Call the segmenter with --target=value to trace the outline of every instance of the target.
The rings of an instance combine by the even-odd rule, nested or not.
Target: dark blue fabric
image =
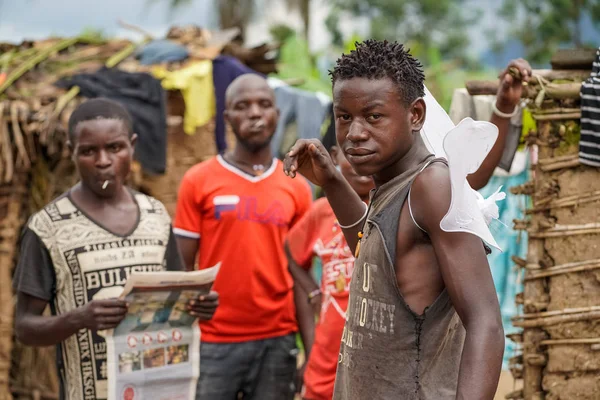
[[[145,171],[154,174],[163,174],[166,169],[167,128],[166,121],[166,97],[160,81],[146,73],[131,73],[114,68],[103,67],[93,74],[78,74],[60,80],[54,84],[62,88],[69,89],[75,86],[79,86],[81,96],[89,98],[104,97],[118,102],[124,106],[132,117],[134,132],[138,134],[135,156]]]
[[[181,61],[187,59],[189,55],[187,48],[174,42],[167,40],[156,40],[146,45],[137,52],[136,57],[142,65],[149,65],[167,62],[172,62]]]
[[[237,59],[231,56],[222,55],[213,60],[213,76],[216,104],[215,129],[215,136],[218,152],[223,153],[226,149],[227,145],[225,139],[225,122],[223,114],[225,109],[225,93],[227,88],[231,82],[241,75],[249,73],[253,73],[265,77],[264,75],[257,72],[242,63]]]

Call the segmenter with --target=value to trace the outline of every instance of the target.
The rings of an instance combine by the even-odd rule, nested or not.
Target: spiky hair
[[[356,42],[356,50],[352,50],[349,54],[343,54],[330,73],[334,86],[337,81],[355,78],[378,79],[389,78],[395,83],[404,103],[409,104],[418,98],[424,96],[424,82],[425,78],[422,65],[419,61],[410,54],[409,50],[405,49],[404,45],[396,42],[381,41],[369,39],[363,42]]]

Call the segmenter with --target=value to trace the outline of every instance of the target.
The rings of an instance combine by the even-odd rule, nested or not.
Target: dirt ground
[[[501,374],[497,392],[493,400],[505,400],[505,396],[510,393],[521,388],[522,388],[522,381],[515,382],[510,372],[502,370]]]

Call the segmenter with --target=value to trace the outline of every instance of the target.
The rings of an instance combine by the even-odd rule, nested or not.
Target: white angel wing
[[[488,226],[492,219],[498,218],[498,209],[495,202],[504,198],[505,194],[498,191],[486,200],[479,193],[471,188],[466,177],[477,170],[493,146],[498,136],[498,129],[495,125],[488,122],[475,121],[470,118],[464,118],[456,127],[445,111],[429,91],[425,88],[425,101],[427,109],[427,115],[421,134],[429,150],[437,157],[442,157],[448,160],[450,174],[452,195],[451,204],[447,213],[440,223],[440,227],[446,232],[466,232],[477,235],[489,245],[501,251],[490,231]]]
[[[443,142],[445,135],[456,126],[445,111],[425,86],[425,93],[424,100],[426,104],[426,118],[421,134],[430,152],[432,152],[437,157],[446,158]]]
[[[475,121],[470,118],[464,118],[456,127],[446,134],[443,142],[443,146],[447,156],[449,166],[452,195],[450,208],[440,223],[441,228],[448,232],[466,232],[474,234],[496,249],[501,250],[492,235],[488,227],[493,211],[484,214],[484,210],[488,207],[487,200],[483,200],[480,194],[471,188],[467,180],[467,175],[476,171],[479,167],[493,146],[498,136],[498,128],[489,122]],[[496,195],[492,200],[495,206]]]

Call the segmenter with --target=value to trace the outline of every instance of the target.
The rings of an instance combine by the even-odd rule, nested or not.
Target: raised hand
[[[284,173],[293,178],[299,173],[314,184],[322,187],[335,178],[338,173],[329,154],[319,140],[315,139],[299,139],[296,143],[286,155],[284,161]]]
[[[530,64],[525,60],[520,58],[511,61],[505,70],[502,71],[499,76],[500,84],[497,94],[497,106],[500,111],[507,113],[511,113],[519,102],[522,96],[523,82],[528,82],[532,75],[532,70]]]

